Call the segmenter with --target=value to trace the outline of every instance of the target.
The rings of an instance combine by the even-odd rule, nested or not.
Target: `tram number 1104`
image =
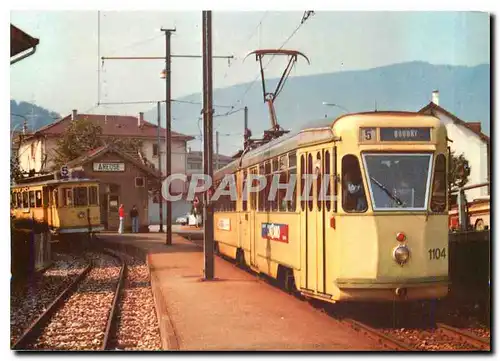
[[[446,257],[446,248],[438,249],[440,248],[434,248],[428,250],[430,260],[434,260],[445,259]]]

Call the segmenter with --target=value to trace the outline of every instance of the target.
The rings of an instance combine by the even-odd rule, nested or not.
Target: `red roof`
[[[482,140],[488,143],[490,142],[490,137],[481,132],[481,122],[466,122],[456,116],[440,106],[432,102],[421,109],[418,113],[424,113],[429,114],[434,110],[439,111],[443,113],[452,119],[455,123],[463,126],[469,129],[479,136]]]
[[[157,126],[148,122],[143,121],[139,127],[138,122],[138,118],[133,116],[112,115],[90,114],[77,114],[77,119],[86,119],[92,122],[93,124],[98,125],[102,128],[102,133],[104,136],[129,137],[136,137],[157,138]],[[34,132],[35,136],[40,134],[47,135],[58,135],[62,134],[71,122],[71,114],[57,121],[45,126]],[[191,140],[195,138],[173,131],[171,133],[173,138],[180,138],[186,140]],[[165,128],[160,127],[160,138],[165,139]]]

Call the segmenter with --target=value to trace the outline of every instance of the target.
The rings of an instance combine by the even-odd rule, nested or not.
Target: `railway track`
[[[118,254],[126,261],[128,270],[120,299],[120,305],[118,309],[116,324],[116,331],[113,337],[110,341],[110,347],[119,350],[161,350],[161,341],[154,300],[150,283],[149,266],[140,258],[115,250],[114,251]]]
[[[436,323],[435,327],[431,328],[418,329],[382,329],[381,332],[395,339],[406,344],[411,350],[418,351],[490,351],[490,342],[475,335],[448,325]]]
[[[469,330],[454,327],[441,323],[436,323],[435,327],[429,328],[386,328],[372,327],[366,322],[359,321],[353,318],[341,316],[332,310],[335,306],[322,303],[315,303],[313,299],[312,306],[317,310],[327,314],[343,324],[356,330],[366,336],[376,340],[381,346],[387,349],[397,351],[489,351],[491,348],[489,339],[476,335],[481,332],[475,329]],[[238,266],[235,262],[223,256],[219,255],[220,258],[225,260],[230,263],[268,281],[271,285],[276,286],[286,292],[282,287],[277,286],[275,281],[259,275],[253,272],[247,268]],[[199,246],[196,242],[192,242]]]
[[[54,254],[54,261],[50,267],[21,282],[18,280],[11,280],[11,294],[10,298],[11,308],[10,316],[11,332],[11,346],[15,344],[19,338],[33,322],[46,310],[62,291],[76,279],[85,269],[87,262],[78,255],[70,254],[66,253],[62,254]]]
[[[93,253],[89,255],[90,263],[85,269],[28,328],[12,347],[17,350],[27,349],[36,350],[108,350],[111,338],[111,334],[115,331],[116,311],[119,301],[120,289],[123,284],[126,270],[126,263],[113,253],[106,250],[106,252]]]

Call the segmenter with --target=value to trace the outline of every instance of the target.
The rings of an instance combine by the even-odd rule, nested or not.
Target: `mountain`
[[[11,130],[15,130],[19,131],[22,130],[23,122],[26,120],[22,117],[25,117],[27,122],[28,130],[34,130],[51,123],[60,118],[59,114],[28,102],[22,101],[18,103],[14,100],[11,99],[10,104],[10,120]]]
[[[308,121],[326,117],[335,117],[345,112],[341,108],[323,106],[323,102],[335,103],[351,112],[376,110],[396,110],[417,111],[429,103],[432,91],[438,89],[440,93],[440,105],[465,121],[481,121],[483,133],[489,134],[490,124],[490,64],[484,64],[472,67],[428,64],[424,62],[408,62],[359,71],[347,71],[307,76],[292,77],[288,79],[282,92],[277,98],[275,106],[279,124],[286,129],[296,129]],[[259,137],[263,130],[270,127],[268,109],[263,100],[260,78],[248,89],[250,82],[213,90],[214,105],[235,105],[234,110],[240,109],[244,104],[248,106],[249,125],[254,137]],[[214,117],[214,128],[220,132],[220,153],[231,154],[242,144],[243,122],[243,112],[239,111],[228,116]],[[172,130],[191,135],[200,135],[203,123],[198,120],[202,105],[196,104],[173,102],[172,107]],[[201,102],[200,92],[178,99],[185,102]],[[156,124],[157,110],[153,109],[145,113],[145,119]],[[266,82],[267,91],[273,90],[279,79],[271,79]],[[232,109],[215,107],[215,115],[226,113]],[[201,146],[199,141],[193,143],[193,148]],[[165,124],[163,109],[162,114],[162,124]],[[236,102],[245,95],[241,103]]]

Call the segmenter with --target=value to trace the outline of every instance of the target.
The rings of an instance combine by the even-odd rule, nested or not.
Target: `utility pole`
[[[157,132],[158,164],[158,168],[160,175],[161,178],[162,176],[162,171],[161,146],[160,131],[161,123],[160,125],[161,117],[161,103],[157,102]],[[161,191],[160,189],[159,206],[159,219],[160,221],[159,232],[163,233],[163,198],[161,195]]]
[[[213,173],[212,165],[213,147],[213,127],[212,118],[213,114],[212,91],[212,37],[211,30],[212,26],[211,15],[211,11],[202,11],[202,25],[203,79],[203,107],[204,129],[204,151],[203,155],[204,169],[204,174],[212,179]],[[214,254],[213,239],[214,235],[213,222],[213,209],[209,199],[210,196],[209,192],[205,192],[205,197],[204,206],[205,210],[204,229],[204,272],[205,280],[212,280],[214,277]]]
[[[172,58],[203,58],[203,55],[171,55],[170,39],[171,33],[176,31],[176,29],[167,29],[161,28],[161,31],[165,32],[165,42],[166,52],[164,57],[149,56],[133,57],[101,57],[101,61],[108,60],[165,60],[165,70],[164,74],[166,82],[165,81],[166,91],[166,177],[170,176],[171,172],[171,71],[170,67]],[[172,245],[172,214],[171,201],[166,201],[166,245]],[[210,65],[213,58],[230,60],[234,58],[234,56],[213,56],[210,49]],[[212,138],[209,144],[213,144]],[[213,238],[213,228],[212,230],[212,240]]]
[[[215,166],[215,170],[218,170],[219,168],[219,133],[220,132],[216,131],[216,143]]]
[[[174,29],[167,29],[161,28],[161,31],[165,32],[165,46],[166,50],[165,59],[165,75],[166,97],[166,177],[168,178],[171,174],[171,164],[172,160],[171,153],[171,74],[170,70],[171,60],[171,41],[170,43],[171,33],[177,31]],[[166,245],[168,246],[172,244],[172,208],[171,201],[167,199],[166,206]]]

